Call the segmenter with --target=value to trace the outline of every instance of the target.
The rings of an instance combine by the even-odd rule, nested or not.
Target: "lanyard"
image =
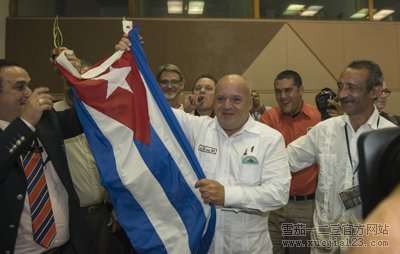
[[[346,140],[347,148],[348,157],[352,168],[353,174],[353,186],[354,184],[354,177],[357,173],[359,169],[359,164],[354,170],[354,166],[352,160],[351,152],[350,148],[350,144],[348,135],[347,126],[347,122],[344,127]],[[380,116],[378,116],[376,128],[380,127],[379,126],[380,120]]]

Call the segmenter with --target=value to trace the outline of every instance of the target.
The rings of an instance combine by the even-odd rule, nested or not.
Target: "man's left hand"
[[[214,180],[207,179],[203,179],[198,181],[195,185],[196,188],[198,188],[201,194],[202,200],[203,198],[204,203],[218,205],[223,206],[224,204],[224,186],[218,182]]]

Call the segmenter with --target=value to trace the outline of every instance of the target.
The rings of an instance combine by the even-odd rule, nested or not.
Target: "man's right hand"
[[[35,126],[39,121],[43,113],[43,111],[52,109],[54,98],[49,93],[49,88],[45,87],[41,87],[35,89],[28,99],[25,105],[21,115],[21,118],[29,123],[33,126]]]

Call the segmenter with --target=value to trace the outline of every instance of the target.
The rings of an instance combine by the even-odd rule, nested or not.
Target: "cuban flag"
[[[62,74],[74,88],[72,93],[74,104],[99,170],[102,183],[109,193],[119,222],[127,234],[133,246],[138,253],[207,253],[213,238],[216,219],[215,208],[203,203],[198,190],[194,186],[197,181],[205,176],[182,130],[148,66],[143,50],[140,45],[137,26],[128,34],[132,43],[131,52],[117,52],[82,75],[75,70],[62,52],[56,60],[56,64]]]

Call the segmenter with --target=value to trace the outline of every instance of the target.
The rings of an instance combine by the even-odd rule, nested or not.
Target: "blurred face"
[[[303,100],[302,101],[303,86],[299,87],[295,86],[294,81],[290,79],[275,80],[275,97],[278,104],[283,114],[292,115],[298,113],[301,109],[302,104]]]
[[[375,102],[375,104],[379,112],[383,111],[386,105],[388,97],[390,96],[391,92],[386,86],[386,84],[387,83],[383,82],[382,91],[380,94],[377,98]]]
[[[342,107],[343,111],[350,116],[354,116],[365,113],[371,110],[374,100],[377,96],[378,92],[376,88],[368,91],[367,86],[367,80],[369,76],[369,73],[367,69],[356,69],[348,68],[342,73],[338,83],[338,97]]]
[[[179,95],[182,90],[183,90],[184,86],[183,82],[181,78],[178,73],[175,72],[165,71],[163,72],[162,72],[159,78],[159,84],[167,100],[170,101],[175,100]]]
[[[253,105],[254,108],[258,107],[260,104],[260,98],[258,92],[252,91],[251,95],[252,99]]]
[[[229,75],[224,77],[218,82],[216,92],[214,108],[215,113],[218,121],[220,125],[225,131],[229,136],[233,134],[239,130],[247,121],[249,116],[249,112],[251,108],[251,104],[250,91],[245,80],[241,76],[237,75]]]
[[[0,71],[0,75],[2,82],[1,86],[0,99],[0,119],[6,121],[10,122],[21,115],[24,106],[28,98],[32,92],[28,86],[31,80],[29,74],[23,69],[19,67],[13,66],[4,68]]]
[[[201,102],[198,108],[201,110],[207,110],[212,109],[215,95],[215,91],[216,85],[214,81],[208,78],[201,78],[195,83],[193,91],[193,94],[198,96],[198,100]]]

